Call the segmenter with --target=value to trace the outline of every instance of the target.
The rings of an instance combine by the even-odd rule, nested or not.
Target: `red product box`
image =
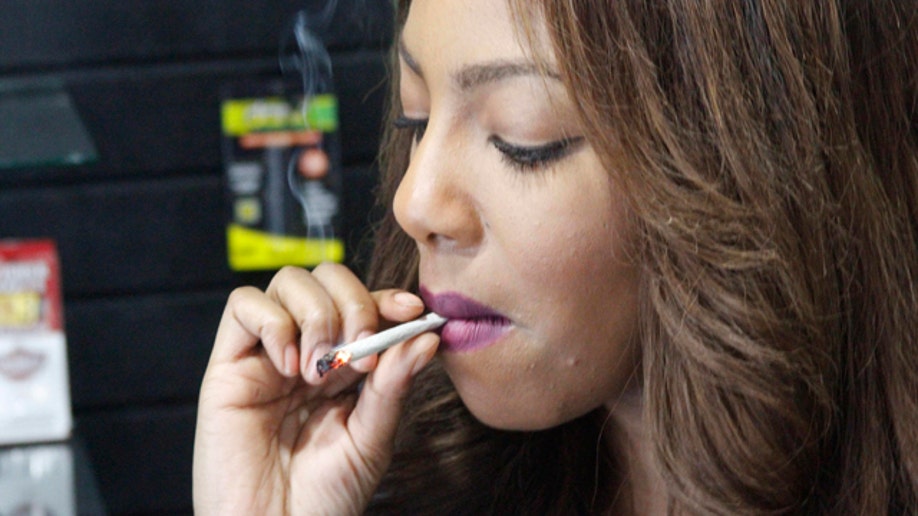
[[[55,244],[50,240],[0,240],[0,408],[0,445],[57,440],[68,437],[72,426],[67,358],[61,294],[60,264]]]
[[[25,331],[44,330],[63,331],[60,273],[58,257],[54,242],[49,240],[14,240],[0,242],[0,331]]]

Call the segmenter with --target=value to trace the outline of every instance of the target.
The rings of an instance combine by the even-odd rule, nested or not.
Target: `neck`
[[[607,442],[622,459],[623,472],[621,493],[626,495],[622,501],[633,515],[665,515],[667,511],[667,495],[664,483],[654,460],[652,445],[644,416],[644,409],[641,390],[636,388],[627,390],[620,398],[607,404],[613,430],[607,433]]]

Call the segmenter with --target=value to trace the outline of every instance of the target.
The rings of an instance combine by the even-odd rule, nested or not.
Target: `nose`
[[[468,251],[474,249],[481,241],[483,230],[481,215],[475,199],[473,171],[466,169],[472,165],[463,158],[461,148],[456,146],[448,146],[429,128],[415,148],[407,170],[396,191],[393,208],[396,221],[418,244],[443,251]]]

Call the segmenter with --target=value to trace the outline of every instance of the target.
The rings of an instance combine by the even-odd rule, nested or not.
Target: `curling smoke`
[[[303,100],[301,111],[304,123],[308,127],[309,122],[307,115],[310,101],[313,96],[333,91],[333,79],[331,58],[321,37],[328,33],[337,8],[338,0],[329,0],[312,9],[308,8],[296,13],[289,38],[282,46],[282,54],[280,58],[281,69],[286,74],[297,74],[301,81]],[[299,153],[292,157],[287,167],[287,178],[290,190],[302,208],[309,237],[321,239],[333,238],[331,219],[338,211],[338,203],[334,194],[315,181],[304,181],[298,172]]]
[[[297,13],[294,20],[292,31],[292,36],[295,47],[291,55],[281,56],[281,62],[282,70],[286,73],[294,72],[299,74],[302,80],[303,93],[308,97],[319,93],[330,91],[332,87],[332,69],[330,56],[321,38],[322,34],[327,34],[337,9],[338,0],[329,0],[317,9],[306,9]]]

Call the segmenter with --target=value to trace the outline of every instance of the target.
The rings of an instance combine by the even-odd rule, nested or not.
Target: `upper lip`
[[[468,298],[461,294],[454,292],[446,292],[434,294],[425,288],[421,286],[420,294],[426,306],[431,310],[449,319],[462,319],[493,318],[507,319],[504,315],[487,306]]]

